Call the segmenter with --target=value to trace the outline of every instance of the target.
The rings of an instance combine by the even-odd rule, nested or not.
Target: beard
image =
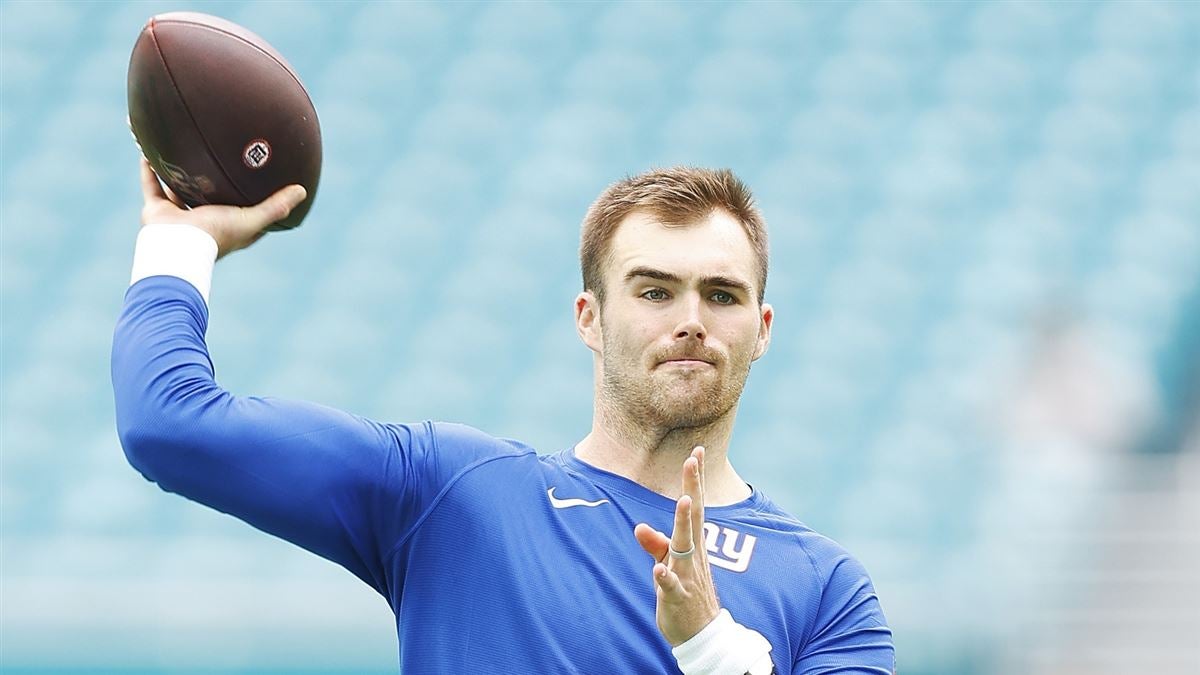
[[[606,341],[602,358],[603,376],[602,395],[608,405],[620,412],[620,416],[637,425],[665,431],[703,427],[711,424],[727,415],[736,407],[745,384],[752,360],[749,353],[732,355],[728,360],[706,351],[656,355],[653,364],[668,358],[681,358],[694,355],[713,361],[714,366],[697,368],[655,367],[647,372],[638,355],[621,353]]]

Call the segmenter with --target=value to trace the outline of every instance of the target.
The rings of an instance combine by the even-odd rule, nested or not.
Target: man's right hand
[[[262,237],[268,226],[287,217],[293,208],[302,202],[307,196],[305,188],[299,185],[286,186],[258,204],[248,207],[217,205],[205,205],[190,209],[175,195],[163,187],[147,161],[143,158],[141,162],[141,180],[144,202],[142,213],[142,224],[188,224],[207,232],[218,243],[218,258],[234,251],[248,247]]]

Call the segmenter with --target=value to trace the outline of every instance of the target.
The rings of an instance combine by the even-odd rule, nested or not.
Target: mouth
[[[685,367],[695,367],[710,366],[715,365],[710,362],[704,360],[694,359],[673,359],[662,362],[658,365],[662,366]]]

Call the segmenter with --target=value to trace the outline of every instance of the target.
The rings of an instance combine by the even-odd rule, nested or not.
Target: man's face
[[[646,214],[634,212],[619,225],[612,242],[610,258],[603,277],[606,291],[598,322],[602,370],[602,396],[635,417],[659,428],[687,428],[709,424],[734,408],[740,396],[752,362],[766,351],[773,317],[771,307],[757,303],[756,255],[741,225],[727,213],[718,210],[701,221],[681,227],[666,227]]]

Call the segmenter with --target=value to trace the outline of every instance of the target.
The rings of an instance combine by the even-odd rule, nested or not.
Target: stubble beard
[[[736,407],[747,378],[750,358],[739,358],[725,364],[729,370],[712,372],[709,368],[687,372],[675,371],[671,368],[655,368],[648,372],[636,358],[624,358],[606,346],[602,357],[603,383],[601,394],[605,404],[630,424],[654,435],[664,435],[676,430],[693,429],[710,425],[725,417]]]

